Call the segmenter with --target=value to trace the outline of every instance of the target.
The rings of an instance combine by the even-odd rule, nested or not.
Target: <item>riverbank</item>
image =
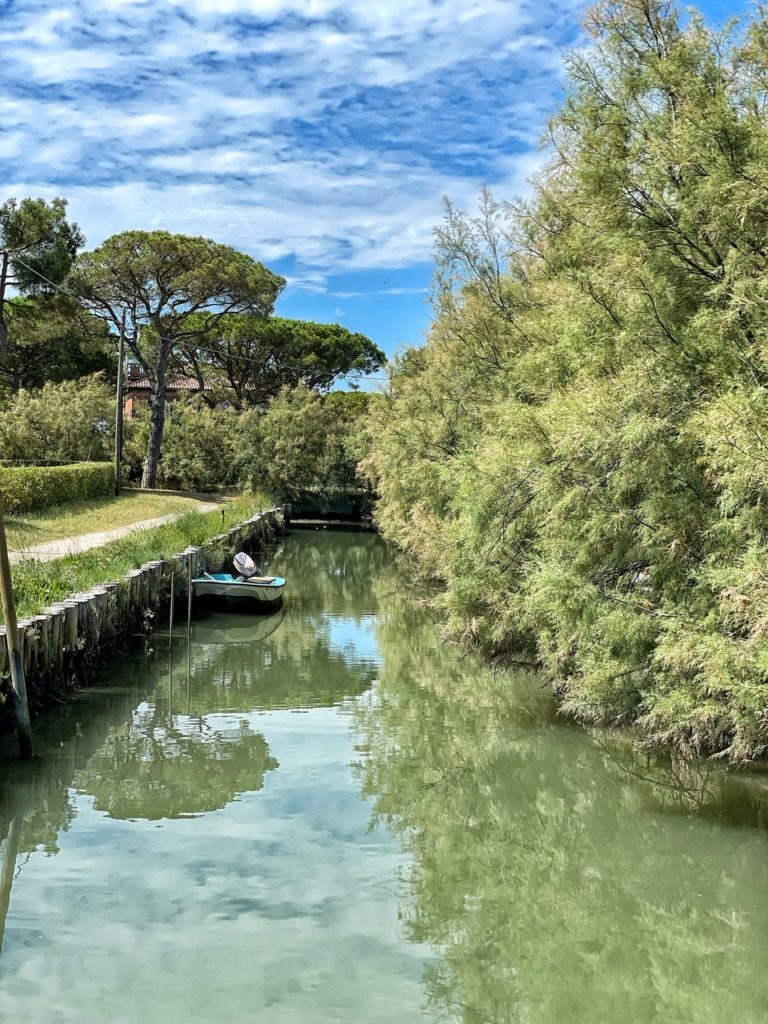
[[[380,498],[376,514],[386,533],[445,588],[440,604],[453,636],[503,662],[525,647],[555,682],[563,712],[584,723],[636,724],[650,744],[742,762],[768,757],[768,554],[765,507],[768,488],[768,365],[764,346],[768,309],[761,299],[768,263],[764,196],[754,177],[768,141],[768,119],[755,91],[764,61],[765,17],[745,19],[725,32],[666,3],[598,5],[588,15],[590,46],[565,62],[562,105],[547,124],[554,151],[525,204],[483,192],[477,212],[448,205],[437,239],[433,319],[425,346],[402,352],[390,365],[386,398],[371,406],[364,466]],[[738,139],[738,145],[712,145],[715,138]]]
[[[35,713],[82,683],[107,652],[128,647],[135,636],[147,633],[158,613],[172,601],[186,597],[189,573],[219,569],[238,549],[257,550],[281,527],[282,510],[275,508],[253,515],[258,499],[237,499],[221,510],[207,513],[189,513],[165,526],[131,535],[100,548],[49,563],[25,562],[14,568],[14,586],[20,615],[19,630],[31,711]],[[10,718],[11,703],[6,682],[0,707],[0,718]],[[4,642],[4,629],[0,628],[0,674],[7,672],[7,649]]]

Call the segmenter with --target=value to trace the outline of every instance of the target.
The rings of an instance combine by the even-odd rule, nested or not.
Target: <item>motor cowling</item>
[[[247,553],[243,552],[238,552],[234,557],[233,561],[235,568],[240,575],[246,579],[262,574],[260,569]]]

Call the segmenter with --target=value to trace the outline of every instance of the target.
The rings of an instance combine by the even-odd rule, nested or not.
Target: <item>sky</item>
[[[471,212],[483,184],[506,200],[525,192],[527,180],[543,160],[540,136],[562,93],[562,53],[579,44],[583,2],[574,0],[67,0],[0,0],[0,196],[65,196],[91,247],[121,229],[154,228],[208,236],[244,250],[288,279],[277,314],[337,323],[367,334],[391,355],[399,346],[422,343],[430,323],[428,302],[434,229],[441,221],[443,196]],[[745,11],[747,4],[713,0],[702,8],[714,19]]]

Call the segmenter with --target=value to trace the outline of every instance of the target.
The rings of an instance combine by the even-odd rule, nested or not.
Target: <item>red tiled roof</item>
[[[180,390],[201,391],[200,383],[196,378],[184,376],[169,376],[166,381],[166,391]],[[138,377],[128,377],[125,384],[126,390],[151,390],[152,385],[146,374]]]

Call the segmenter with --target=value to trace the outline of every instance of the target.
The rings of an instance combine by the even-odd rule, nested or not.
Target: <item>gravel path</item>
[[[109,530],[88,533],[83,535],[52,541],[10,552],[9,559],[12,564],[26,560],[51,561],[102,546],[136,531],[149,529],[173,522],[185,514],[188,510],[146,520]],[[213,511],[221,507],[218,503],[201,503],[195,507],[194,511],[203,513]]]

